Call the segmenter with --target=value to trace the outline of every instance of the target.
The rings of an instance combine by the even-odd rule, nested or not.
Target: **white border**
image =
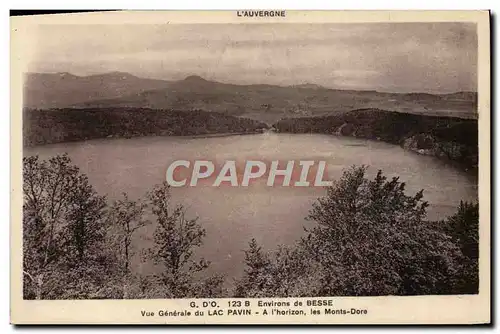
[[[4,50],[8,51],[9,35],[9,20],[7,14],[8,8],[23,9],[46,9],[57,8],[78,9],[111,8],[144,9],[168,9],[246,9],[259,8],[314,9],[491,9],[498,14],[500,6],[498,1],[485,1],[481,0],[469,1],[446,1],[442,0],[422,1],[401,0],[399,1],[353,0],[346,2],[340,2],[335,4],[331,2],[312,0],[299,4],[293,1],[258,0],[250,1],[239,1],[237,5],[232,1],[210,1],[210,5],[205,1],[192,1],[188,3],[182,2],[177,3],[169,1],[132,1],[128,0],[118,1],[89,0],[85,1],[58,1],[48,0],[41,2],[20,0],[16,1],[8,0],[2,2],[1,26],[4,30],[1,37]],[[0,148],[3,157],[10,157],[10,149],[9,136],[10,132],[9,111],[9,76],[4,74],[1,90],[3,96],[4,112],[0,113],[0,129],[2,134]],[[9,256],[2,256],[3,265],[1,298],[2,302],[1,308],[3,324],[2,333],[14,331],[12,326],[4,326],[8,323],[9,299],[9,274],[7,269]],[[0,202],[0,209],[3,217],[8,217],[10,209],[10,194],[8,188],[10,177],[8,168],[3,168],[0,174],[0,183],[2,187]],[[7,224],[3,224],[4,230],[1,234],[4,247],[4,254],[8,254],[9,241]],[[9,52],[3,52],[2,57],[3,73],[9,73]],[[494,132],[494,148],[498,148],[499,136]],[[492,97],[500,96],[500,89],[496,85]],[[493,207],[500,207],[500,199],[497,197]],[[99,333],[105,330],[86,328],[81,330],[92,330]],[[498,35],[493,35],[494,41],[498,44]],[[498,247],[496,247],[494,258],[498,258]],[[498,67],[493,74],[492,81],[498,73]],[[431,333],[439,329],[425,329]],[[334,329],[342,332],[347,329]],[[496,228],[496,237],[498,238],[498,228]],[[495,300],[498,300],[498,288],[497,292]],[[494,264],[491,269],[495,270],[496,266]],[[364,330],[359,328],[353,330],[358,331]],[[495,122],[496,130],[499,124]],[[266,330],[262,328],[258,330]]]

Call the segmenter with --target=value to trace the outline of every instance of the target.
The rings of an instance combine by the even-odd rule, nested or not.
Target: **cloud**
[[[309,82],[336,88],[356,88],[401,91],[415,91],[448,92],[460,90],[476,90],[477,80],[477,38],[474,24],[461,23],[385,23],[345,24],[256,24],[156,25],[42,26],[36,31],[36,52],[29,66],[30,71],[65,71],[83,75],[116,70],[129,72],[137,75],[167,79],[179,79],[190,74],[198,74],[214,80],[245,84],[250,83],[293,84]]]

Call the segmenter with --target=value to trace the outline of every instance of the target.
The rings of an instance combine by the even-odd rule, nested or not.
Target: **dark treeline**
[[[387,179],[380,170],[374,179],[366,178],[366,167],[352,167],[314,203],[306,220],[310,222],[306,235],[293,245],[278,247],[275,251],[265,252],[253,238],[245,251],[245,271],[231,292],[222,287],[226,278],[221,275],[208,276],[205,271],[211,263],[194,255],[196,250],[202,243],[205,235],[202,218],[191,219],[182,205],[173,206],[169,187],[166,183],[153,187],[140,201],[130,200],[126,194],[111,203],[93,189],[88,180],[71,162],[66,154],[41,161],[36,155],[23,159],[23,283],[25,299],[89,299],[227,297],[356,296],[441,294],[474,294],[478,292],[478,204],[460,203],[456,214],[441,221],[426,221],[427,202],[423,201],[423,190],[412,196],[405,193],[405,184],[397,178]],[[154,226],[153,245],[146,249],[137,249],[133,245],[139,230],[147,225]],[[130,262],[138,254],[143,262],[153,263],[157,269],[154,274],[141,274]]]
[[[284,119],[277,122],[273,126],[278,132],[305,133],[322,133],[356,137],[382,141],[403,146],[404,148],[454,161],[466,168],[477,168],[478,162],[478,125],[477,120],[448,117],[429,116],[394,112],[376,109],[360,109],[336,115],[320,117],[307,117]]]
[[[196,110],[191,111],[159,110],[140,108],[99,108],[77,109],[68,108],[64,109],[38,110],[34,109],[24,109],[23,131],[24,145],[26,146],[112,137],[130,138],[140,136],[177,136],[200,135],[222,133],[247,133],[256,132],[268,126],[264,123],[249,119],[236,117],[221,113]]]

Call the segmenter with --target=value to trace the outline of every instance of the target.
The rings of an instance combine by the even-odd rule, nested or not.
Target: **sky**
[[[182,24],[144,25],[39,25],[34,32],[34,51],[30,57],[28,72],[69,72],[76,75],[87,75],[115,71],[123,71],[142,77],[170,80],[178,80],[190,75],[198,75],[206,79],[235,84],[263,84],[292,85],[310,83],[332,88],[372,90],[396,92],[418,92],[441,93],[477,90],[477,38],[475,25],[471,23],[428,23],[286,24]]]

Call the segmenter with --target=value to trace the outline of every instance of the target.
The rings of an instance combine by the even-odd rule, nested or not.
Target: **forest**
[[[277,245],[276,250],[266,251],[252,238],[245,249],[244,273],[231,290],[224,287],[224,281],[232,278],[217,274],[206,275],[211,260],[200,258],[196,252],[204,240],[203,217],[191,218],[187,208],[180,204],[173,205],[169,186],[165,183],[155,186],[139,200],[132,200],[124,193],[120,199],[112,201],[96,192],[85,175],[75,166],[67,155],[59,155],[44,161],[35,155],[23,158],[23,299],[117,299],[215,297],[284,297],[473,294],[478,293],[479,220],[478,203],[458,202],[456,213],[439,221],[426,220],[427,203],[422,190],[413,195],[406,194],[405,183],[396,177],[388,179],[380,170],[373,179],[366,176],[367,166],[352,166],[314,203],[305,219],[307,223],[305,235],[293,245]],[[137,249],[132,246],[139,230],[147,226],[154,226],[153,245],[145,249]],[[141,254],[141,261],[153,263],[160,269],[153,274],[139,274],[131,264],[131,257]]]
[[[396,112],[377,109],[360,109],[329,116],[291,118],[283,119],[275,123],[273,127],[278,132],[301,133],[321,133],[355,137],[382,141],[398,145],[410,150],[455,162],[468,170],[476,170],[478,166],[478,125],[476,119],[466,119],[454,117],[430,116]]]
[[[159,110],[143,108],[94,108],[78,109],[74,108],[39,110],[26,108],[23,112],[23,133],[24,145],[28,146],[103,138],[127,138],[143,136],[185,136],[227,133],[255,133],[267,128],[267,124],[258,121],[232,116],[222,113],[197,110],[188,111],[166,110]]]

